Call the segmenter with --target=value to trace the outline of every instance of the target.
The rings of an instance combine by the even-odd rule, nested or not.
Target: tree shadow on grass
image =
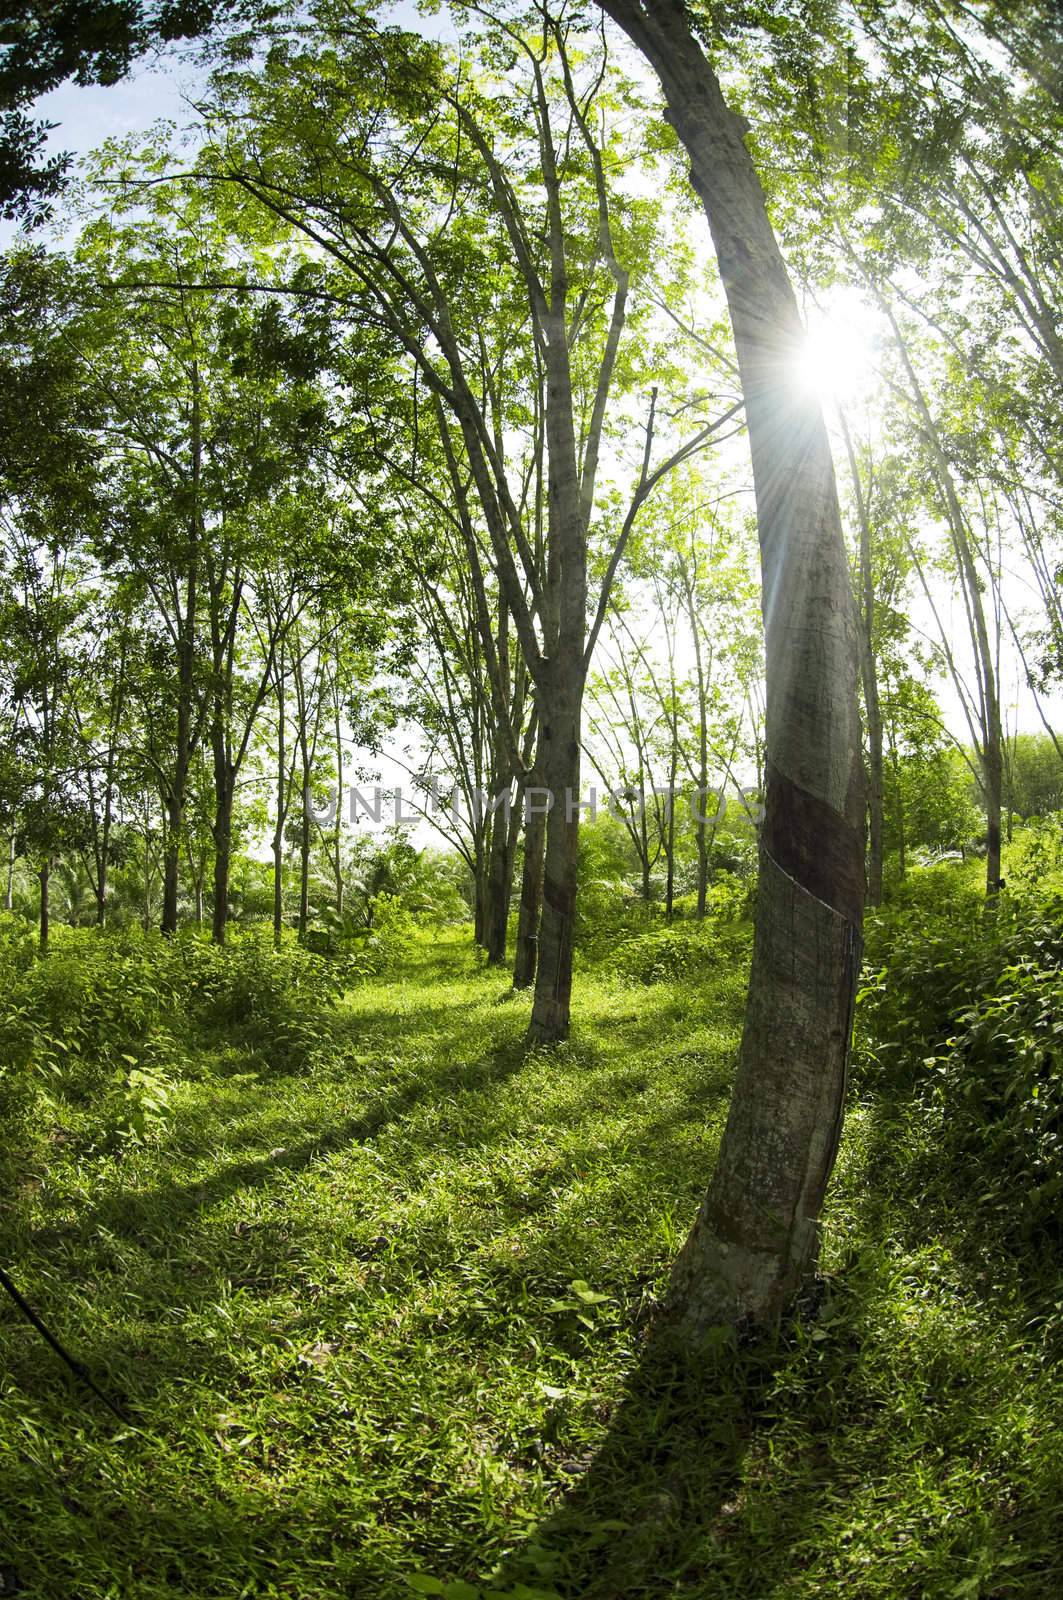
[[[515,1552],[488,1581],[504,1592],[521,1584],[574,1600],[661,1600],[681,1592],[701,1600],[762,1600],[799,1560],[825,1491],[839,1470],[810,1434],[808,1460],[781,1494],[764,1466],[773,1419],[772,1389],[779,1373],[797,1360],[806,1365],[791,1338],[743,1342],[729,1332],[693,1351],[682,1347],[672,1327],[661,1317],[650,1331],[603,1442],[523,1548]],[[831,1359],[808,1365],[805,1403],[810,1423],[826,1404],[831,1409],[859,1352],[852,1335],[837,1339]]]
[[[452,1154],[510,1145],[516,1135],[499,1089],[529,1064],[514,1024],[494,1047],[471,1049],[466,1007],[459,999],[433,1009],[431,1047],[399,1066],[399,1081],[388,1082],[387,1062],[375,1062],[361,1086],[353,1072],[349,1098],[364,1097],[360,1108],[304,1133],[305,1099],[282,1103],[282,1118],[267,1116],[276,1082],[260,1082],[242,1098],[243,1109],[262,1107],[264,1120],[230,1128],[242,1142],[263,1144],[263,1122],[282,1148],[268,1155],[249,1153],[192,1179],[102,1194],[56,1232],[62,1248],[52,1270],[91,1290],[115,1314],[74,1333],[71,1341],[108,1389],[111,1373],[130,1396],[134,1413],[151,1427],[158,1390],[192,1375],[207,1397],[198,1403],[208,1420],[218,1405],[235,1404],[259,1382],[241,1356],[191,1343],[183,1320],[169,1318],[169,1306],[188,1316],[218,1296],[225,1279],[236,1288],[252,1257],[270,1257],[269,1289],[304,1296],[303,1245],[313,1242],[311,1225],[279,1215],[255,1222],[254,1250],[236,1208],[221,1209],[233,1195],[277,1185],[278,1202],[284,1199],[286,1178],[408,1121],[429,1160],[442,1137]],[[625,1592],[579,1587],[619,1539],[609,1520],[625,1523],[626,1567],[640,1565],[644,1594],[669,1592],[648,1586],[655,1570],[684,1561],[693,1547],[681,1525],[689,1501],[697,1507],[697,1539],[718,1520],[726,1531],[729,1500],[755,1419],[757,1380],[742,1381],[734,1401],[726,1351],[720,1353],[710,1382],[701,1370],[671,1372],[651,1339],[607,1442],[566,1508],[557,1508],[557,1541],[574,1576],[566,1594]],[[659,1011],[634,1003],[604,1044],[587,1033],[556,1066],[572,1088],[541,1115],[558,1137],[536,1186],[536,1196],[569,1181],[579,1145],[563,1143],[570,1127],[586,1126],[592,1153],[598,1133],[596,1105],[613,1106],[619,1095],[631,1096],[631,1125],[616,1132],[616,1155],[635,1147],[647,1193],[674,1193],[681,1177],[695,1191],[704,1180],[704,1151],[681,1146],[681,1123],[705,1123],[707,1102],[719,1098],[726,1088],[717,1063],[705,1078],[706,1050],[684,1051],[691,1039],[677,1029],[669,1062],[684,1061],[679,1088],[670,1070],[666,1103],[653,1094],[654,1066],[634,1069],[631,1058],[660,1045]],[[173,1591],[211,1595],[209,1544],[254,1535],[262,1562],[283,1573],[284,1527],[269,1509],[235,1503],[216,1526],[171,1488],[161,1490],[155,1513],[160,1544],[174,1548]],[[500,1300],[522,1290],[525,1275],[541,1284],[584,1268],[582,1261],[558,1268],[572,1224],[561,1215],[532,1238],[522,1264],[501,1262],[495,1277]],[[408,1016],[371,1006],[338,1020],[339,1032],[351,1041],[402,1038],[426,1025],[424,1009]],[[54,1376],[29,1341],[15,1348],[12,1375],[35,1401],[54,1414]],[[349,1580],[337,1578],[335,1593],[394,1596],[406,1592],[401,1574],[360,1568],[353,1532]],[[421,1111],[456,1095],[469,1101],[469,1125],[420,1121]],[[493,1236],[521,1219],[527,1199],[506,1190],[490,1227]],[[305,1511],[315,1531],[324,1519],[343,1525],[339,1492]],[[308,1300],[293,1337],[315,1338],[316,1302]],[[619,1172],[600,1193],[602,1206],[621,1200],[627,1179]],[[422,1234],[402,1243],[405,1261],[423,1269]],[[248,1330],[266,1330],[266,1310],[248,1319]],[[52,1241],[39,1234],[33,1248],[50,1254]],[[300,1532],[304,1510],[291,1511],[293,1531]],[[660,1477],[673,1484],[661,1499]]]

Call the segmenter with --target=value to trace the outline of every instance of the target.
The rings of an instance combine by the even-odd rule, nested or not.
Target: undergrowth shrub
[[[348,962],[330,959],[290,941],[276,951],[263,935],[248,934],[221,948],[197,942],[191,946],[190,985],[187,1004],[191,1012],[212,1026],[235,1034],[239,1041],[262,1056],[271,1065],[285,1070],[305,1062],[328,1035],[328,1012],[356,974]]]
[[[576,904],[575,941],[577,951],[585,960],[595,963],[605,958],[624,939],[640,934],[653,924],[659,908],[645,901],[626,880],[620,877],[600,877],[581,880]]]
[[[642,984],[671,983],[707,984],[719,971],[721,965],[731,966],[745,957],[749,942],[749,928],[707,919],[700,922],[666,925],[628,935],[617,942],[610,954],[602,961],[605,968],[629,982]]]
[[[1008,851],[1008,881],[1020,891],[1032,890],[1043,894],[1051,892],[1063,896],[1063,815],[1053,815],[1048,817],[1030,819],[1017,833]]]
[[[1060,1203],[1063,1192],[1063,973],[1043,966],[1040,952],[1022,954],[1004,969],[993,989],[956,1018],[956,1033],[945,1040],[943,1049],[922,1061],[928,1074],[920,1098],[934,1117],[941,1143],[953,1161],[979,1175],[976,1199],[982,1213],[990,1211],[1015,1242],[1058,1244],[1063,1237]]]
[[[1011,1244],[1058,1243],[1063,1236],[1060,1213],[1063,1179],[1063,896],[1005,893],[996,909],[987,909],[976,888],[946,867],[920,873],[905,900],[868,919],[868,955],[858,1003],[853,1059],[855,1088],[904,1103],[924,1123],[925,1147],[933,1150],[937,1180],[965,1198]]]
[[[32,936],[7,921],[0,928],[0,1143],[13,1147],[43,1094],[73,1107],[91,1104],[103,1130],[129,1138],[142,1138],[166,1119],[173,1083],[202,1071],[202,1047],[221,1035],[255,1056],[258,1068],[288,1071],[311,1065],[330,1035],[329,1011],[364,967],[354,960],[321,957],[290,940],[275,952],[266,930],[241,931],[222,949],[189,932],[171,940],[130,927],[115,931],[56,928],[48,958],[37,958]]]
[[[379,975],[393,965],[409,947],[416,929],[417,916],[396,896],[382,892],[367,902],[339,914],[333,907],[322,910],[308,931],[307,947],[317,953],[335,958],[341,962],[348,981]]]

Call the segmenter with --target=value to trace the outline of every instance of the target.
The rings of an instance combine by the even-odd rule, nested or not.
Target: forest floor
[[[10,1305],[0,1307],[4,1405],[0,1450],[0,1592],[58,1600],[397,1598],[407,1594],[692,1597],[1040,1597],[1063,1593],[1063,1382],[1007,1264],[980,1253],[963,1195],[928,1206],[902,1175],[934,1158],[903,1102],[865,1099],[853,1108],[832,1193],[820,1295],[783,1337],[751,1347],[723,1340],[686,1365],[654,1336],[651,1310],[711,1170],[741,1021],[745,940],[736,932],[710,979],[638,982],[595,967],[580,970],[573,1040],[554,1053],[522,1054],[527,1004],[475,960],[465,931],[420,936],[398,972],[349,993],[333,1017],[328,1046],[300,1071],[271,1071],[267,1053],[204,1045],[203,1071],[176,1089],[163,1133],[139,1146],[94,1143],[91,1109],[69,1114],[47,1132],[48,1161],[3,1208],[0,1259],[60,1334],[130,1411],[126,1427],[72,1381]]]

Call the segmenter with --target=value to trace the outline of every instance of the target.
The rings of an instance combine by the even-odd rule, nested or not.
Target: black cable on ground
[[[5,1272],[0,1267],[0,1284],[29,1322],[68,1367],[95,1395],[122,1424],[130,1424],[130,1419],[112,1399],[99,1387],[86,1367],[63,1346],[56,1336],[52,1333]]]

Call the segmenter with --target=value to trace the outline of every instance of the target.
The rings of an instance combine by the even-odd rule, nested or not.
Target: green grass
[[[126,1429],[69,1379],[10,1305],[0,1306],[4,1415],[0,1449],[0,1539],[8,1572],[41,1599],[406,1596],[438,1579],[459,1600],[485,1589],[600,1597],[1055,1596],[1062,1592],[1063,1396],[1052,1322],[1022,1299],[1021,1275],[978,1234],[976,1207],[919,1189],[934,1158],[905,1102],[869,1098],[853,1109],[832,1199],[821,1293],[785,1337],[750,1348],[723,1341],[685,1362],[652,1331],[651,1309],[712,1167],[740,1025],[745,970],[734,939],[707,978],[647,984],[581,971],[573,1040],[560,1050],[526,1057],[520,1048],[528,1007],[474,961],[465,934],[424,935],[395,976],[356,989],[333,1019],[333,1042],[299,1073],[222,1041],[172,1093],[169,1121],[152,1144],[97,1145],[91,1111],[65,1108],[37,1136],[31,1168],[0,1214],[2,1257],[23,1289],[135,1419]]]

